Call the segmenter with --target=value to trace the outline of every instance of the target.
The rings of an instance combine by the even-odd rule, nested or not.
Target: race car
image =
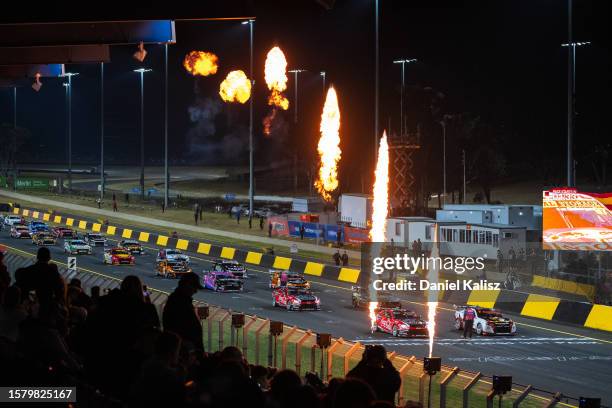
[[[373,331],[380,331],[392,334],[395,337],[428,336],[427,322],[422,319],[415,312],[399,308],[379,308],[375,310],[376,319],[373,327]]]
[[[190,256],[186,255],[181,251],[176,249],[160,249],[157,255],[156,260],[158,263],[164,260],[173,261],[182,261],[188,264],[190,263]]]
[[[469,307],[473,309],[475,313],[475,317],[473,325],[473,330],[479,335],[495,335],[500,334],[515,335],[517,328],[516,323],[509,318],[504,317],[500,312],[494,309],[475,306],[462,306],[455,309],[455,321],[454,326],[456,330],[463,330],[463,317],[466,309]]]
[[[285,307],[288,310],[321,310],[320,303],[320,299],[309,290],[306,289],[286,287],[281,287],[273,290],[273,306]]]
[[[285,272],[287,276],[286,286],[290,287],[294,287],[306,289],[310,289],[310,283],[305,279],[303,275],[293,272],[274,270],[270,270],[270,279],[269,286],[271,289],[275,289],[281,287],[282,275]]]
[[[224,271],[209,271],[204,273],[203,280],[203,286],[207,289],[213,290],[218,292],[239,291],[243,291],[243,284],[242,280],[234,277],[231,273]]]
[[[31,221],[29,225],[29,229],[31,234],[34,234],[40,232],[45,232],[49,231],[49,227],[46,223],[39,221]]]
[[[135,257],[126,250],[121,248],[111,248],[104,251],[103,260],[103,264],[116,265],[126,264],[129,265],[135,265]]]
[[[32,240],[33,244],[41,246],[46,245],[54,245],[56,244],[56,240],[55,238],[51,233],[47,232],[40,232],[32,235]]]
[[[363,288],[359,286],[352,286],[352,307],[355,309],[368,309],[370,302],[378,302],[378,307],[383,308],[401,308],[402,306],[401,301],[396,297],[387,291],[375,291],[375,297],[371,297],[367,288]]]
[[[134,240],[122,240],[118,245],[119,248],[122,248],[128,251],[133,255],[136,254],[142,255],[145,253],[144,249],[140,243],[138,241]]]
[[[92,254],[92,250],[91,246],[84,241],[79,239],[71,239],[64,242],[64,252],[72,255],[79,254]]]
[[[18,225],[13,225],[11,228],[10,234],[11,238],[21,239],[23,238],[30,239],[31,235],[30,231],[28,227],[24,225],[16,224]]]
[[[76,238],[76,233],[70,228],[61,226],[57,226],[52,229],[52,231],[53,235],[57,238]]]
[[[193,271],[185,262],[176,260],[163,260],[158,262],[156,267],[157,275],[166,278],[175,278],[179,277],[183,274],[190,273]]]
[[[16,215],[8,215],[4,217],[4,224],[8,226],[13,226],[19,224],[25,224],[25,221],[23,217]]]
[[[235,278],[243,279],[247,277],[247,269],[241,264],[236,261],[230,260],[223,260],[219,259],[214,261],[211,270],[214,272],[227,272],[231,274]]]
[[[84,237],[83,236],[84,241],[88,243],[91,246],[105,246],[107,241],[103,234],[95,233],[86,233]]]

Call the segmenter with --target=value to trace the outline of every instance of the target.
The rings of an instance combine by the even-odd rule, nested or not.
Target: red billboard
[[[543,249],[602,251],[612,250],[612,193],[606,193],[602,194],[579,192],[575,189],[567,188],[563,189],[555,189],[543,192]]]

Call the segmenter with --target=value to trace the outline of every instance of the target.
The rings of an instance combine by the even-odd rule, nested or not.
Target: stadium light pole
[[[72,77],[80,74],[78,73],[74,72],[67,72],[62,75],[68,78],[68,83],[63,83],[66,88],[67,96],[67,100],[68,108],[67,106],[68,124],[68,186],[69,192],[72,192],[72,108],[71,110],[72,102],[71,104],[72,96]]]
[[[323,94],[325,98],[326,86],[326,72],[321,70],[320,75],[322,77],[323,89]]]
[[[295,86],[294,91],[294,120],[295,128],[297,131],[298,115],[298,74],[307,71],[304,69],[295,68],[297,69],[290,70],[287,72],[295,74],[294,75]],[[294,193],[296,193],[298,185],[297,166],[297,149],[294,145],[294,161],[293,165],[294,169]]]
[[[243,25],[249,24],[250,54],[250,71],[249,75],[251,83],[251,96],[249,102],[249,219],[252,220],[254,211],[254,169],[253,124],[253,98],[255,82],[253,75],[253,49],[254,27],[255,19],[250,19],[241,23]]]
[[[378,149],[378,145],[379,117],[379,1],[375,0],[375,101],[374,136],[374,166],[376,166]]]
[[[576,182],[575,177],[575,170],[573,154],[573,147],[575,112],[575,97],[576,47],[591,45],[590,41],[582,42],[572,42],[572,0],[568,0],[569,8],[568,12],[569,16],[568,23],[568,42],[560,45],[568,48],[568,63],[567,116],[567,183],[568,187],[574,187]]]
[[[17,127],[17,88],[15,85],[13,88],[13,126],[15,130]]]
[[[104,62],[100,62],[100,119],[101,123],[100,134],[100,195],[100,203],[104,197],[105,188],[104,165]]]
[[[168,43],[165,43],[164,52],[164,62],[165,66],[164,75],[165,75],[164,82],[164,208],[167,209],[169,200],[169,176],[168,153]]]
[[[140,176],[141,198],[144,202],[144,73],[152,71],[151,69],[140,68],[133,71],[139,73],[140,81],[140,165],[141,169]]]
[[[403,59],[399,60],[394,60],[393,63],[396,64],[401,64],[401,79],[400,102],[400,138],[403,134],[403,127],[404,123],[403,116],[403,101],[405,85],[405,65],[412,63],[417,62],[417,59]]]
[[[443,206],[445,205],[446,201],[446,123],[444,119],[440,122],[443,132],[442,146],[443,148]]]

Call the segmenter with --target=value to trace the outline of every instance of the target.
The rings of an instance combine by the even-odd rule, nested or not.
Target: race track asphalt
[[[453,327],[453,305],[441,304],[438,310],[434,354],[441,357],[444,364],[487,375],[512,375],[514,382],[553,392],[560,391],[572,397],[587,396],[602,397],[605,404],[612,405],[612,334],[559,323],[510,315],[518,323],[518,334],[513,337],[479,337],[465,341]],[[407,355],[415,355],[420,360],[428,351],[427,338],[395,338],[383,333],[370,333],[367,312],[352,309],[350,285],[324,279],[311,278],[313,289],[321,300],[322,310],[318,312],[291,312],[273,307],[267,268],[249,266],[250,278],[246,281],[244,293],[217,293],[204,290],[197,293],[196,298],[218,306],[283,322],[318,332],[328,332],[348,340],[358,340],[364,344],[377,343],[385,345],[388,350]],[[170,292],[176,287],[176,281],[156,277],[154,272],[156,247],[148,244],[146,254],[137,257],[135,266],[109,266],[102,263],[102,247],[95,248],[94,254],[78,256],[78,267],[122,279],[129,274],[137,275],[150,287]],[[6,228],[0,234],[0,244],[35,255],[37,248],[28,240],[11,239]],[[199,274],[210,265],[212,258],[191,254],[193,270]],[[66,262],[66,256],[63,252],[63,243],[59,240],[57,246],[51,247],[52,257],[59,262]],[[426,316],[426,307],[416,299],[408,307]]]

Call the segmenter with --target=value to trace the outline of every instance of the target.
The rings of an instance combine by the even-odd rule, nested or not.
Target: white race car
[[[160,249],[157,255],[156,262],[158,263],[165,260],[172,262],[175,261],[180,261],[184,262],[188,264],[190,263],[190,257],[181,251],[177,249]]]
[[[64,243],[64,252],[72,255],[75,254],[92,254],[92,247],[84,241],[79,239],[74,239],[70,240],[66,240]]]
[[[495,335],[500,334],[511,335],[515,335],[517,328],[516,323],[509,318],[502,316],[501,312],[494,309],[477,306],[460,306],[455,311],[455,321],[454,326],[456,330],[463,330],[463,318],[466,308],[472,308],[475,313],[475,317],[473,325],[473,330],[479,335]]]
[[[10,226],[16,225],[17,224],[21,224],[23,223],[23,219],[21,216],[15,215],[8,215],[4,217],[4,224]]]

